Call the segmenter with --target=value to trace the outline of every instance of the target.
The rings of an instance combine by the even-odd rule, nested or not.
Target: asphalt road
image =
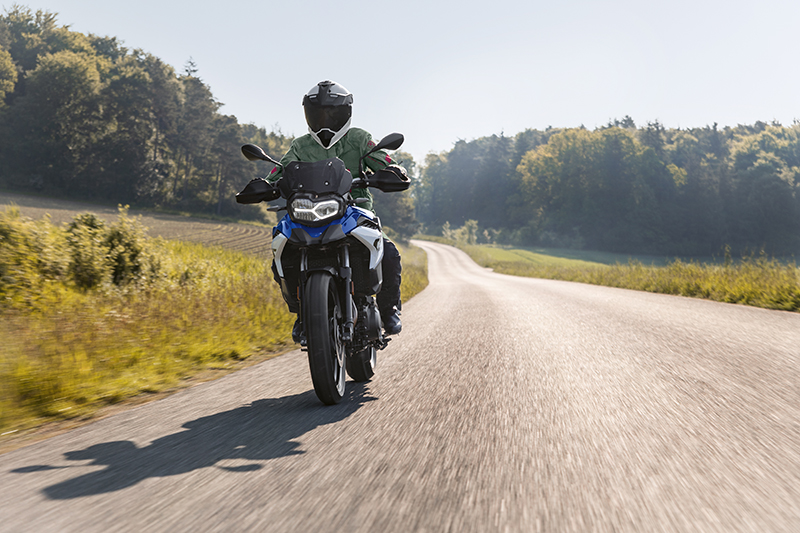
[[[460,250],[421,242],[429,255],[430,286],[406,305],[403,316],[404,330],[380,356],[377,377],[365,386],[348,382],[348,396],[340,406],[323,407],[313,394],[304,353],[295,352],[0,457],[0,531],[682,531],[800,531],[800,315],[697,300],[575,284],[497,275],[475,265]]]

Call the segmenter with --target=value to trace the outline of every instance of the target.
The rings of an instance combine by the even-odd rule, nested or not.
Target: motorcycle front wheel
[[[305,324],[309,364],[315,393],[324,404],[331,405],[339,403],[343,398],[345,390],[345,348],[341,338],[341,327],[343,316],[336,285],[332,276],[326,272],[312,272],[308,279],[305,292]]]

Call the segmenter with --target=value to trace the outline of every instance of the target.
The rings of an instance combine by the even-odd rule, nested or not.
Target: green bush
[[[0,432],[35,425],[45,420],[88,415],[99,407],[145,392],[152,392],[175,386],[181,379],[205,368],[224,368],[263,349],[273,350],[290,342],[291,320],[264,258],[221,249],[147,238],[138,222],[127,217],[123,209],[116,224],[106,224],[93,215],[81,214],[60,229],[47,222],[24,219],[12,208],[0,214],[0,339]]]
[[[0,218],[0,293],[7,298],[10,292],[17,287],[24,287],[33,288],[34,283],[38,278],[38,272],[32,236],[30,232],[21,222],[21,216],[18,209],[12,208],[5,211]]]
[[[138,221],[127,216],[127,207],[121,207],[117,223],[111,226],[105,236],[104,243],[107,250],[107,259],[110,269],[111,281],[116,285],[122,285],[138,279],[145,271],[148,266],[153,270],[157,269],[155,263],[151,261],[145,249],[144,242],[146,238],[144,229]]]
[[[104,243],[106,231],[105,222],[89,212],[75,217],[68,227],[66,237],[70,252],[69,273],[76,286],[83,289],[90,289],[98,286],[105,280],[108,271],[107,248]]]
[[[78,214],[64,229],[53,226],[48,220],[34,221],[22,217],[18,209],[10,208],[0,214],[0,294],[7,302],[24,294],[28,300],[42,289],[42,284],[50,282],[70,283],[83,290],[93,289],[106,283],[121,286],[157,275],[160,263],[157,256],[147,250],[145,232],[139,221],[128,216],[126,207],[120,207],[118,219],[114,224],[109,225],[92,213]]]
[[[63,233],[46,219],[34,222],[21,216],[17,208],[11,207],[0,213],[0,307],[33,301],[43,289],[44,285],[48,282],[64,279],[68,268],[69,262]]]
[[[69,224],[67,240],[71,251],[70,273],[73,281],[79,288],[90,289],[108,281],[118,286],[125,285],[139,279],[144,273],[155,274],[158,269],[158,263],[146,250],[145,244],[146,236],[143,228],[138,220],[131,218],[127,215],[127,207],[120,206],[117,222],[108,226],[95,215],[88,213],[79,215]]]

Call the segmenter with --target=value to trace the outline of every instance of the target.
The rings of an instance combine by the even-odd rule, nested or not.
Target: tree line
[[[244,160],[239,146],[253,142],[278,159],[288,148],[293,138],[249,124],[240,124],[236,117],[220,113],[221,103],[215,99],[209,86],[198,76],[198,67],[190,58],[181,74],[150,53],[124,47],[116,38],[81,34],[57,23],[57,14],[14,5],[0,17],[0,188],[23,191],[37,191],[49,196],[70,197],[244,218],[263,217],[265,210],[236,204],[234,196],[252,177],[268,175],[271,164]],[[385,224],[401,237],[408,237],[417,230],[411,194],[377,194],[375,205]],[[400,152],[396,155],[412,172],[415,165],[410,154]]]
[[[58,25],[55,14],[14,5],[0,17],[0,186],[12,190],[39,191],[48,195],[156,206],[227,216],[254,216],[261,211],[241,208],[234,202],[234,194],[257,173],[266,174],[269,169],[255,166],[244,159],[238,148],[247,141],[259,144],[271,153],[280,155],[287,149],[292,138],[251,125],[240,125],[235,117],[218,112],[221,105],[197,73],[197,66],[189,59],[182,74],[150,53],[124,47],[116,38],[82,34]]]
[[[399,151],[396,156],[417,179],[410,194],[376,194],[376,209],[386,225],[403,238],[411,235],[420,227],[433,234],[476,221],[469,229],[485,242],[678,255],[717,255],[725,245],[738,252],[763,250],[777,254],[796,253],[800,247],[800,124],[761,123],[720,128],[716,125],[685,129],[668,129],[656,121],[639,127],[628,116],[591,131],[585,128],[526,130],[513,136],[495,135],[457,143],[447,152],[429,154],[419,169],[410,155]],[[250,178],[270,172],[269,164],[246,162],[238,148],[248,141],[279,157],[287,150],[292,138],[251,124],[239,124],[236,117],[220,113],[221,104],[198,75],[197,67],[190,59],[181,73],[148,52],[124,47],[116,38],[82,34],[59,25],[54,14],[14,5],[0,17],[0,187],[43,194],[239,217],[261,217],[265,211],[235,204],[234,195]]]
[[[682,255],[719,255],[727,246],[740,253],[764,251],[776,254],[794,254],[800,249],[800,123],[786,127],[776,122],[720,128],[716,124],[700,128],[668,129],[656,121],[639,128],[629,116],[591,131],[585,128],[527,130],[511,137],[502,135],[457,142],[449,152],[428,155],[416,193],[417,215],[429,232],[451,231],[471,219],[477,222],[476,236],[486,242],[593,249],[619,252]]]

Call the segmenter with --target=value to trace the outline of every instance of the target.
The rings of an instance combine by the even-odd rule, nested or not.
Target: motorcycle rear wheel
[[[335,281],[328,272],[312,272],[308,279],[305,292],[305,320],[309,365],[315,393],[324,404],[333,405],[341,402],[345,391],[345,348],[341,338],[342,311]]]

